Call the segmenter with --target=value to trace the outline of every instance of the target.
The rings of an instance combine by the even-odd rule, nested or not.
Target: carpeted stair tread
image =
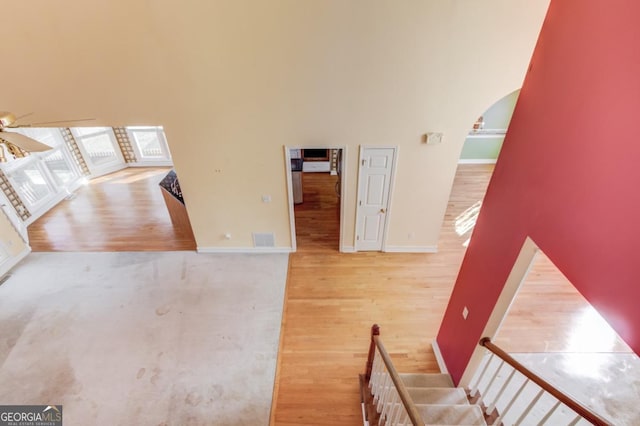
[[[419,387],[442,388],[454,388],[453,383],[450,376],[447,374],[421,374],[401,373],[400,376],[403,382],[406,387]]]
[[[471,405],[450,405],[428,404],[416,404],[416,407],[420,413],[425,424],[434,425],[434,424],[443,425],[478,425],[487,426],[482,412],[479,406]]]
[[[429,388],[421,387],[408,387],[407,389],[412,399],[415,404],[457,404],[461,405],[468,404],[468,400],[465,391],[461,388],[456,388],[434,387]]]

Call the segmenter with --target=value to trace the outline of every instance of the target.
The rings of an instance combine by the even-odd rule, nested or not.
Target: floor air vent
[[[273,233],[253,233],[254,247],[275,247],[275,239]]]

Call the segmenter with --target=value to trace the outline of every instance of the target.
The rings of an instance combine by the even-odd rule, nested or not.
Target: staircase
[[[465,391],[461,388],[455,388],[449,374],[407,374],[400,373],[399,376],[418,413],[424,424],[433,425],[487,425],[483,412],[479,406],[470,404]],[[390,424],[412,424],[408,418],[402,422],[402,402],[396,399],[391,380],[383,374],[374,373],[365,392],[371,396],[365,399],[365,420],[367,425]]]
[[[613,424],[598,416],[527,369],[484,337],[479,344],[488,350],[484,365],[477,370],[469,390],[454,387],[451,377],[447,374],[416,374],[398,373],[380,339],[378,325],[373,325],[370,348],[365,374],[360,375],[361,398],[364,426],[390,426],[499,425],[564,425],[571,426],[591,424],[601,426],[607,426]]]
[[[449,374],[401,374],[399,374],[409,394],[425,423],[432,425],[486,425],[484,416],[479,406],[470,404],[465,391],[461,388],[455,388]]]

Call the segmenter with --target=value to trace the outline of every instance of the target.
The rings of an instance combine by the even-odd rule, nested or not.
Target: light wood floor
[[[191,235],[175,230],[172,223],[158,184],[171,168],[130,168],[92,180],[87,185],[80,188],[72,199],[63,201],[28,227],[30,245],[34,251],[155,251],[195,250],[195,241]]]
[[[473,225],[473,215],[486,190],[494,166],[462,165],[458,169],[436,254],[362,253],[338,254],[338,200],[333,191],[335,179],[327,174],[304,174],[304,204],[295,207],[298,251],[290,256],[289,273],[271,423],[277,425],[362,425],[357,376],[364,370],[371,324],[378,323],[381,327],[382,338],[399,371],[414,372],[437,372],[438,368],[431,347],[431,341],[435,338],[465,251],[463,244],[471,235],[471,227],[465,227],[460,219],[465,218]],[[500,340],[512,352],[541,351],[548,347],[567,348],[567,337],[572,334],[587,303],[543,257],[533,267],[530,279],[526,281],[515,303],[513,313],[500,334]],[[561,303],[547,303],[558,297]],[[528,344],[532,340],[544,343],[536,345]]]
[[[539,252],[512,305],[495,339],[495,343],[508,352],[546,353],[632,353],[631,349],[615,332],[584,298],[543,252]],[[536,338],[526,338],[532,335]]]
[[[338,200],[333,191],[333,178],[326,174],[304,174],[304,204],[295,208],[298,251],[291,255],[279,365],[278,387],[272,419],[276,425],[362,425],[357,376],[364,370],[371,324],[378,323],[381,327],[383,340],[400,371],[434,372],[438,369],[430,344],[437,332],[464,252],[462,245],[469,235],[457,236],[454,225],[455,218],[483,197],[492,167],[480,166],[460,171],[447,215],[438,254],[362,253],[341,255],[338,251]]]
[[[425,372],[438,371],[430,342],[436,335],[465,250],[463,244],[469,237],[472,228],[460,225],[463,217],[472,225],[474,208],[483,197],[492,171],[492,165],[465,165],[459,167],[444,221],[437,254],[364,253],[342,254],[338,253],[339,205],[334,190],[336,177],[320,173],[304,173],[304,204],[295,207],[298,251],[291,255],[281,339],[272,422],[278,425],[361,425],[357,378],[364,368],[371,324],[380,323],[383,340],[400,371]],[[72,251],[178,250],[195,248],[194,240],[186,240],[174,231],[157,184],[168,169],[128,169],[96,180],[78,191],[76,198],[63,202],[29,227],[32,248],[37,251]],[[588,304],[548,261],[541,257],[524,284],[500,333],[498,342],[511,352],[536,352],[550,350],[569,350],[568,337],[573,335]],[[609,350],[626,351],[619,340]],[[531,341],[543,342],[532,346]]]

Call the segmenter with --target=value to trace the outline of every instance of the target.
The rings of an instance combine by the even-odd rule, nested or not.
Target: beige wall
[[[30,253],[31,249],[20,234],[23,230],[26,234],[26,229],[21,223],[11,204],[2,191],[0,191],[0,277],[7,273],[14,266]],[[17,230],[8,215],[15,219],[15,223],[20,224],[20,231]]]
[[[16,257],[23,253],[27,247],[24,241],[15,229],[4,212],[0,208],[0,245],[7,253],[10,257]],[[3,270],[2,265],[0,266],[0,272],[2,273],[7,272]]]
[[[362,144],[399,146],[398,174],[392,201],[388,244],[396,246],[435,246],[464,136],[476,117],[501,97],[520,86],[549,0],[420,0],[386,1],[356,0],[190,1],[186,2],[148,1],[91,2],[71,0],[58,2],[19,2],[7,10],[0,34],[3,38],[3,108],[19,114],[34,111],[38,121],[91,116],[104,125],[160,124],[165,127],[199,247],[251,247],[251,231],[276,232],[276,246],[290,247],[283,146],[347,146],[349,155],[344,244],[353,246],[358,147]],[[444,132],[444,142],[434,147],[421,144],[421,135],[429,131]],[[262,194],[272,195],[272,203],[261,203]],[[233,235],[230,241],[222,238],[227,231]]]

